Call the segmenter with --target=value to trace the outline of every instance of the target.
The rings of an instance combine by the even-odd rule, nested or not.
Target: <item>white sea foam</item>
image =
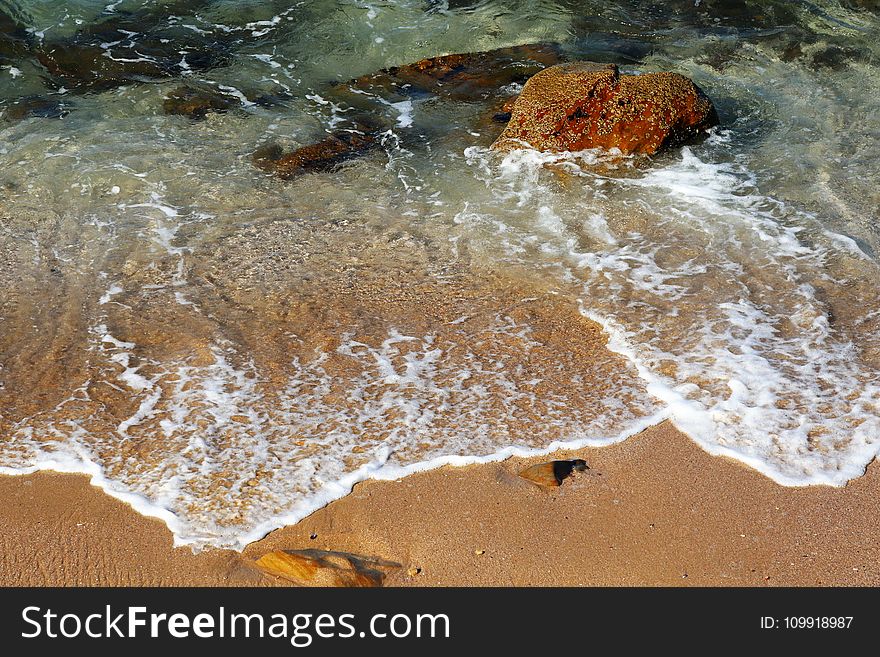
[[[20,467],[6,467],[3,472],[26,472],[59,464],[66,471],[84,472],[109,492],[168,522],[178,545],[242,547],[271,529],[300,519],[330,501],[346,494],[354,483],[369,477],[389,479],[444,464],[464,464],[615,442],[666,417],[635,389],[617,398],[578,400],[577,388],[537,390],[546,374],[521,363],[510,369],[506,362],[541,348],[528,327],[500,315],[488,328],[472,336],[462,322],[455,325],[460,342],[433,335],[409,336],[392,329],[379,343],[348,334],[333,353],[319,353],[309,362],[291,361],[286,387],[279,389],[262,378],[254,363],[226,343],[213,346],[211,364],[158,363],[149,359],[135,342],[115,338],[103,324],[93,327],[95,362],[103,364],[102,380],[126,385],[135,404],[109,434],[89,416],[75,417],[74,405],[89,401],[88,385],[62,404],[71,419],[51,424],[52,443],[43,443],[32,431],[33,420],[20,423],[15,440],[30,450]],[[131,471],[128,463],[133,453],[140,454],[138,469]],[[520,436],[517,427],[525,423],[533,426],[529,436]],[[570,373],[571,384],[576,386],[578,372]],[[339,364],[352,374],[343,377]],[[542,423],[528,419],[537,414]]]
[[[828,303],[818,298],[817,287],[844,283],[829,272],[827,261],[853,253],[846,238],[823,239],[827,234],[810,215],[793,211],[782,202],[754,193],[754,176],[737,165],[705,162],[685,147],[676,163],[648,168],[643,174],[611,180],[582,167],[583,154],[549,155],[519,150],[496,162],[488,152],[472,148],[467,157],[493,190],[496,199],[509,207],[503,227],[492,234],[525,250],[535,234],[540,233],[540,251],[552,257],[544,266],[583,288],[584,314],[602,324],[612,337],[611,348],[631,360],[654,395],[668,407],[671,418],[709,452],[736,457],[785,485],[842,484],[861,474],[880,449],[880,386],[852,340],[852,327],[830,325]],[[619,231],[609,236],[607,218],[603,217],[597,250],[583,248],[584,214],[595,219],[603,197],[612,192],[616,203],[650,217],[651,223],[634,232],[622,221]],[[548,207],[558,195],[549,184],[545,165],[568,161],[568,171],[595,181],[587,202]],[[468,203],[470,216],[499,223],[496,209],[482,211]],[[877,268],[858,253],[863,267]],[[871,335],[858,335],[863,344],[874,339]]]
[[[111,302],[113,296],[117,295],[122,292],[123,292],[123,288],[116,284],[112,284],[107,290],[100,298],[98,302],[101,305]]]

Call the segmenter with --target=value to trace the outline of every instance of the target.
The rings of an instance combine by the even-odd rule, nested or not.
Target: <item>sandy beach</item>
[[[357,485],[351,493],[292,526],[275,531],[242,552],[211,550],[193,554],[189,548],[172,548],[172,535],[160,521],[144,517],[89,484],[87,477],[46,472],[0,479],[0,494],[6,502],[0,510],[0,584],[7,586],[36,585],[287,585],[284,581],[254,570],[252,560],[273,549],[313,549],[345,551],[401,563],[386,577],[385,586],[630,585],[694,586],[877,585],[880,581],[880,511],[876,505],[880,476],[876,462],[845,488],[816,487],[786,488],[734,461],[708,455],[667,422],[610,447],[556,453],[554,458],[586,458],[591,470],[571,476],[560,488],[543,489],[516,476],[517,471],[545,459],[518,459],[460,468],[446,467],[389,482],[368,481]]]

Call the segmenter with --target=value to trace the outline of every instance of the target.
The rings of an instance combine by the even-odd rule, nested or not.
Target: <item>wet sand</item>
[[[272,585],[285,583],[252,570],[249,561],[272,549],[314,548],[347,551],[395,561],[403,565],[387,577],[385,585],[880,585],[880,510],[875,503],[880,489],[880,467],[873,462],[865,475],[841,489],[824,487],[786,488],[734,461],[708,455],[667,422],[614,446],[557,453],[554,458],[585,457],[591,470],[573,476],[557,489],[541,489],[514,474],[539,459],[511,459],[498,463],[427,471],[394,482],[362,482],[346,497],[248,547],[243,554],[215,550],[193,555],[188,548],[172,548],[172,536],[161,521],[143,516],[89,484],[86,477],[45,472],[16,477],[0,477],[0,585]]]

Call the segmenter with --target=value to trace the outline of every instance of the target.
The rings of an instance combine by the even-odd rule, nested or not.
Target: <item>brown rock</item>
[[[70,88],[76,89],[81,87],[91,90],[104,90],[114,88],[131,82],[153,80],[174,75],[174,68],[167,68],[157,61],[144,59],[134,60],[111,59],[101,46],[62,42],[48,45],[37,52],[37,58],[52,76]]]
[[[377,129],[360,123],[355,129],[334,132],[324,140],[298,148],[285,155],[280,146],[273,144],[261,148],[254,152],[253,161],[256,166],[285,180],[310,171],[329,170],[347,159],[362,154],[376,145]]]
[[[69,106],[62,101],[40,96],[28,96],[18,99],[10,104],[4,112],[3,116],[8,120],[13,121],[17,121],[35,117],[46,118],[63,118],[69,114]]]
[[[240,106],[240,101],[236,98],[211,91],[197,89],[187,86],[181,86],[169,93],[163,103],[164,113],[172,115],[181,115],[197,120],[205,118],[208,112],[222,112]]]
[[[209,34],[193,31],[168,22],[168,17],[191,15],[211,0],[171,0],[171,2],[154,3],[129,11],[113,13],[93,23],[86,24],[71,36],[46,41],[34,46],[36,57],[46,69],[54,83],[75,92],[102,91],[133,83],[148,82],[180,75],[188,71],[227,65],[231,60],[229,50],[235,38],[220,31],[213,31]]]
[[[378,136],[383,128],[382,115],[389,100],[429,94],[460,100],[483,100],[491,97],[497,109],[486,121],[498,131],[508,117],[511,107],[499,92],[507,84],[524,81],[547,66],[559,62],[559,48],[552,44],[530,44],[483,52],[445,55],[424,59],[411,64],[389,68],[339,84],[326,91],[338,104],[360,111],[352,129],[336,131],[317,143],[306,145],[286,154],[276,144],[260,148],[252,155],[255,165],[284,179],[289,179],[306,172],[331,169],[344,160],[363,154],[376,145]]]
[[[346,553],[318,550],[276,550],[263,555],[254,564],[263,572],[279,577],[305,587],[382,587],[386,569],[401,568],[400,564]]]
[[[347,100],[356,106],[362,106],[364,102],[362,92],[378,95],[383,98],[432,94],[459,100],[477,100],[490,97],[507,84],[524,81],[545,68],[560,61],[559,47],[553,44],[529,44],[483,52],[451,54],[428,58],[409,64],[387,68],[375,73],[360,77],[337,86],[335,90],[336,95],[343,95],[349,91]]]
[[[585,62],[573,62],[548,68],[529,79],[515,104],[507,127],[493,145],[494,149],[509,150],[527,145],[544,152],[577,151],[592,148],[619,148],[624,154],[637,153],[651,155],[666,147],[684,142],[718,123],[717,113],[708,97],[689,79],[674,73],[658,73],[639,75],[620,75],[616,65],[602,65]]]
[[[519,473],[519,476],[540,485],[550,487],[559,487],[565,479],[571,475],[573,471],[581,472],[589,469],[587,463],[581,459],[573,460],[559,460],[541,463],[527,468]]]
[[[530,44],[483,52],[445,55],[424,59],[411,64],[389,68],[336,85],[323,92],[332,97],[336,103],[359,112],[352,129],[336,131],[317,143],[306,145],[286,154],[276,145],[262,147],[253,154],[254,165],[283,179],[289,179],[306,172],[331,169],[345,160],[363,154],[375,146],[380,132],[390,126],[383,117],[388,101],[429,94],[461,100],[483,100],[491,97],[497,110],[485,120],[495,135],[508,117],[510,107],[505,107],[501,89],[512,82],[522,82],[547,66],[559,62],[559,48],[552,44]]]
[[[6,58],[17,58],[24,57],[29,51],[32,45],[32,38],[25,28],[9,15],[0,10],[0,64]]]

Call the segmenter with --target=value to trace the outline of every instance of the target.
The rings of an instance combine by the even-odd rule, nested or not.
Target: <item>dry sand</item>
[[[557,453],[554,458],[585,457],[592,469],[568,479],[560,489],[541,489],[514,474],[539,459],[512,459],[499,463],[437,470],[416,474],[394,482],[363,482],[350,495],[248,547],[242,555],[227,551],[208,551],[195,555],[186,548],[173,549],[171,534],[160,521],[144,517],[89,484],[85,476],[42,473],[17,477],[0,477],[0,548],[0,585],[272,585],[285,583],[251,569],[249,561],[272,549],[316,548],[347,551],[397,561],[404,566],[388,576],[387,585],[880,585],[880,467],[873,462],[865,476],[840,489],[824,487],[785,488],[732,460],[711,457],[667,422],[614,446]],[[407,573],[413,567],[422,569],[416,576]]]

